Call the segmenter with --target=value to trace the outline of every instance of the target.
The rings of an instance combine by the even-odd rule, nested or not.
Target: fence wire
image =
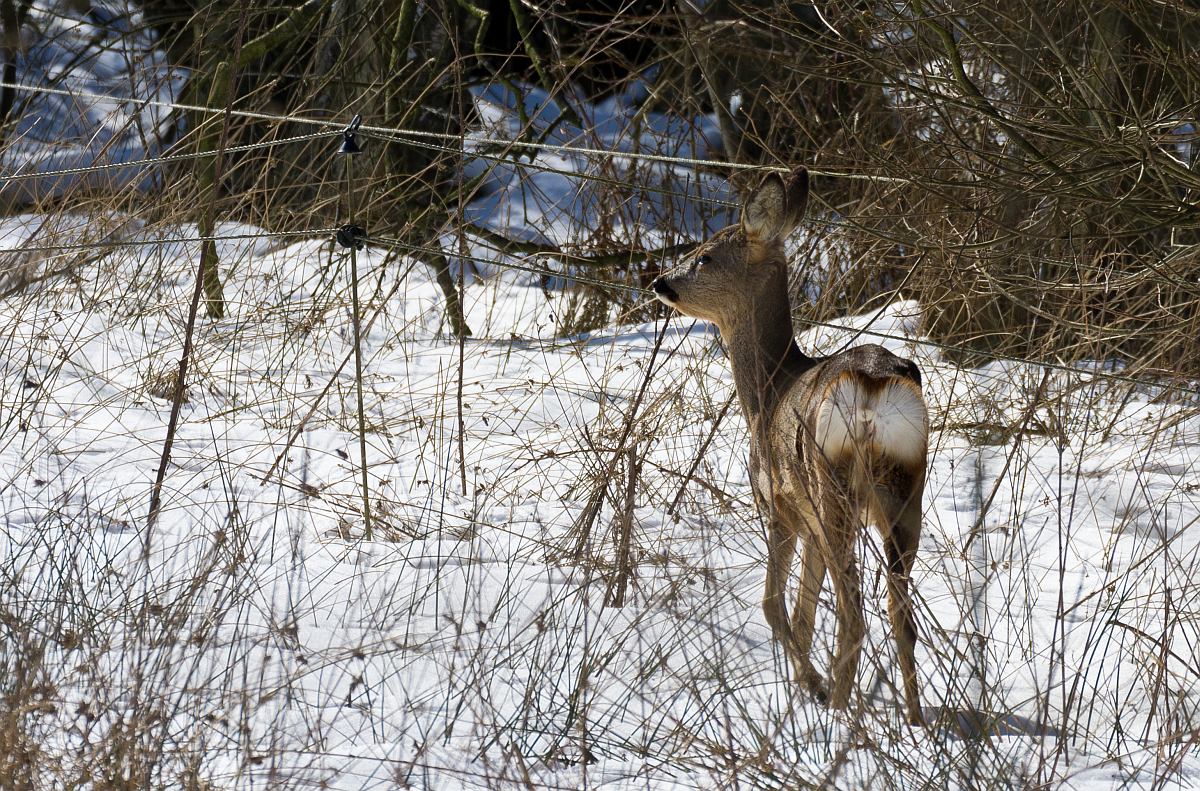
[[[659,163],[736,170],[787,173],[790,168],[623,151],[608,151],[599,148],[467,135],[460,135],[366,125],[357,128],[367,137],[387,143],[399,143],[470,159],[479,159],[535,172],[544,172],[611,187],[630,188],[629,183],[583,171],[566,170],[532,161],[521,161],[521,154],[511,156],[464,148],[465,144],[498,147],[508,150],[538,149],[543,151],[622,159],[637,159]],[[232,110],[233,116],[279,124],[294,123],[328,127],[322,131],[276,139],[223,147],[224,153],[236,153],[335,137],[343,132],[346,125],[332,121],[298,116]],[[23,173],[0,174],[0,184],[131,168],[150,167],[216,156],[216,151],[171,154],[137,160]],[[700,202],[727,208],[740,208],[740,203],[645,184],[636,186],[637,191]],[[1009,256],[1014,260],[1107,273],[1105,268],[1076,259],[1056,258],[1018,253]],[[66,96],[110,100],[106,95],[0,81],[0,87]],[[809,168],[810,175],[913,185],[911,180],[856,173]],[[1154,273],[1136,279],[1182,289],[1189,293],[1200,293],[1200,285]],[[219,115],[226,110],[182,103],[141,100],[138,104]],[[854,216],[844,218],[810,217],[807,222],[834,229],[854,229]],[[1190,246],[1160,261],[1164,265],[1193,251]],[[455,147],[428,142],[419,138],[441,139],[459,144]],[[1062,284],[1063,289],[1077,284]]]
[[[719,167],[730,170],[752,170],[787,173],[790,168],[731,162],[715,162],[709,159],[671,156],[642,152],[610,151],[589,147],[534,141],[523,141],[516,143],[511,139],[485,137],[467,134],[458,135],[421,130],[394,128],[364,124],[359,129],[386,140],[413,143],[409,138],[438,139],[461,144],[536,149],[547,152],[606,156],[696,167]],[[345,127],[345,123],[302,116],[264,113],[242,110],[228,110],[231,116],[250,120],[267,121],[277,124],[290,123],[325,127],[328,135],[338,133]],[[112,97],[78,91],[0,81],[0,87],[72,97],[112,101]],[[811,169],[812,175],[903,184],[912,183],[906,179],[868,174]],[[135,104],[216,115],[226,114],[226,109],[147,99],[139,101]],[[466,154],[463,149],[429,147],[457,154]],[[211,156],[216,152],[206,152],[195,156]],[[38,175],[56,175],[55,171]],[[479,156],[474,151],[469,156]]]

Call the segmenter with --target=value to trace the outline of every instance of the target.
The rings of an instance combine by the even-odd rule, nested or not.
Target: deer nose
[[[670,304],[678,299],[677,295],[673,289],[665,282],[665,278],[660,276],[651,283],[651,290],[657,295],[660,300]]]

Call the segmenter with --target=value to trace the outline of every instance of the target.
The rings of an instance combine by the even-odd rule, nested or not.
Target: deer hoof
[[[798,673],[796,679],[803,689],[817,702],[822,705],[828,705],[829,701],[829,696],[826,690],[822,677],[815,670],[810,668],[807,672]]]

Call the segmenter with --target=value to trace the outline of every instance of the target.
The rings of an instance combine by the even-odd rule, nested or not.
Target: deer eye
[[[700,255],[697,259],[697,264],[701,266],[708,264],[712,261],[711,257],[707,255]]]

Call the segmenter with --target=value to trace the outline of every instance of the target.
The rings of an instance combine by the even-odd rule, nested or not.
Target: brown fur
[[[815,696],[842,710],[848,706],[865,631],[855,542],[863,519],[874,523],[882,539],[888,575],[889,611],[896,637],[909,723],[923,724],[914,655],[917,634],[910,592],[911,572],[920,537],[928,426],[917,366],[876,345],[863,345],[823,359],[810,359],[796,346],[790,312],[783,240],[802,220],[808,192],[808,172],[801,167],[784,178],[770,173],[746,202],[740,223],[717,232],[698,249],[692,260],[658,278],[652,286],[659,299],[684,313],[716,323],[728,348],[740,404],[751,430],[750,474],[757,504],[769,522],[767,578],[763,604],[765,616],[792,661],[796,679]],[[809,659],[817,604],[827,571],[836,594],[837,635],[829,690]],[[802,542],[799,598],[790,618],[784,595],[798,540]]]

